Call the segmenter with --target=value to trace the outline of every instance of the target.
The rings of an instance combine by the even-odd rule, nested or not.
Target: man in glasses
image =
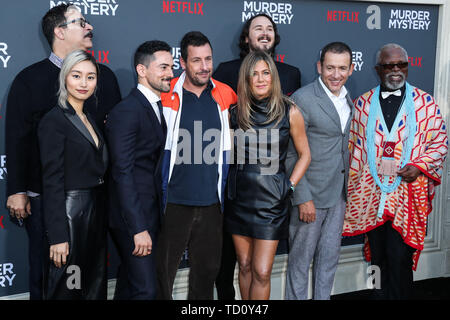
[[[385,44],[376,55],[376,70],[381,82],[379,86],[362,95],[356,100],[355,109],[349,137],[350,157],[350,169],[348,189],[348,199],[343,234],[349,236],[366,233],[367,239],[364,250],[366,259],[379,268],[377,274],[381,275],[381,286],[375,286],[372,297],[383,299],[408,299],[412,291],[413,273],[417,266],[419,255],[424,246],[424,238],[426,234],[427,217],[431,210],[431,201],[434,195],[434,187],[440,184],[443,164],[447,154],[448,142],[446,127],[439,109],[433,97],[420,89],[411,85],[406,81],[408,74],[408,56],[406,50],[397,44]]]
[[[29,257],[30,271],[29,275],[30,299],[42,299],[42,270],[43,258],[47,258],[44,250],[45,230],[43,223],[42,201],[40,196],[41,190],[41,168],[38,143],[36,131],[40,120],[44,114],[57,104],[57,85],[59,73],[63,60],[67,54],[76,49],[86,50],[92,47],[93,27],[84,18],[77,7],[73,5],[61,4],[50,9],[42,19],[42,30],[52,50],[49,57],[26,68],[17,75],[12,84],[7,100],[5,140],[6,148],[8,177],[7,184],[7,207],[13,220],[20,225],[25,225],[29,240]],[[121,100],[120,92],[115,74],[107,67],[100,64],[100,70],[97,87],[97,91],[85,104],[85,109],[95,117],[98,127],[103,128],[106,115],[113,106]]]

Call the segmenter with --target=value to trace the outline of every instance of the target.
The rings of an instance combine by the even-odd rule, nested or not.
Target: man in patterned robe
[[[420,89],[410,85],[406,81],[408,73],[408,55],[402,47],[396,44],[387,44],[378,51],[376,69],[381,81],[380,85],[359,97],[355,102],[355,111],[350,131],[349,145],[350,151],[350,167],[348,191],[348,199],[343,230],[343,236],[352,236],[364,233],[367,235],[364,250],[366,259],[380,268],[381,288],[374,289],[374,298],[389,299],[407,299],[412,292],[413,272],[417,267],[419,255],[423,249],[427,225],[427,218],[432,209],[432,200],[434,196],[434,188],[441,183],[442,168],[447,153],[448,141],[444,120],[437,104],[432,96]]]

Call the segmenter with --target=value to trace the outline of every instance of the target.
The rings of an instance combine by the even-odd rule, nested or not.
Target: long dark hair
[[[250,51],[249,47],[249,43],[246,40],[249,35],[249,32],[250,26],[253,20],[258,17],[265,17],[271,22],[275,34],[274,45],[270,53],[273,57],[275,49],[275,48],[280,42],[280,36],[278,32],[277,26],[274,22],[270,16],[264,13],[259,13],[246,21],[241,32],[239,41],[240,55],[241,59],[245,58],[245,57]]]

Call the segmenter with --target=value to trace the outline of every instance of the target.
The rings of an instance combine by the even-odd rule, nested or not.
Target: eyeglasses
[[[63,27],[69,25],[69,24],[79,22],[79,23],[82,29],[83,28],[87,25],[85,24],[90,24],[86,19],[82,18],[78,18],[61,24],[57,27]]]
[[[382,67],[385,70],[393,70],[396,66],[401,69],[404,69],[408,67],[409,63],[407,62],[399,62],[401,63],[389,64],[379,64],[378,66]]]

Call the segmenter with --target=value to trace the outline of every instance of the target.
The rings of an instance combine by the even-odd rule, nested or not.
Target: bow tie
[[[398,89],[395,91],[387,91],[381,92],[381,95],[383,99],[385,99],[391,95],[400,96],[401,96],[401,91],[402,90]]]

